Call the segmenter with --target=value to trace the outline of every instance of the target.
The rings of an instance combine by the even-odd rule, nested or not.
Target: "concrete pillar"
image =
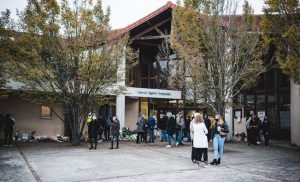
[[[291,81],[291,85],[290,89],[291,95],[291,143],[295,145],[300,147],[300,108],[300,85],[295,84],[293,83],[295,82]]]
[[[118,95],[116,99],[116,115],[120,122],[120,129],[121,131],[124,126],[125,128],[125,95]]]
[[[226,140],[228,141],[232,141],[233,131],[233,107],[228,107],[227,109],[226,107],[225,114],[225,121],[228,127],[229,131],[228,135],[226,136]]]
[[[122,129],[125,125],[125,95],[121,94],[116,97],[116,115],[120,122],[120,132],[122,132]],[[119,66],[117,72],[118,78],[117,82],[117,86],[121,87],[125,87],[126,71],[126,47],[124,47],[123,55],[120,59]]]

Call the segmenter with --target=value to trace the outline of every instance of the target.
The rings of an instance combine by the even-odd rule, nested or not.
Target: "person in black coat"
[[[258,145],[257,142],[258,135],[259,129],[258,130],[259,118],[255,115],[253,115],[251,120],[250,121],[249,125],[250,127],[250,144],[253,144],[257,146]]]
[[[163,118],[161,118],[156,122],[158,122],[157,125],[158,129],[160,129],[161,135],[161,142],[165,142],[167,141],[166,126],[166,125],[168,118],[167,116],[163,116]]]
[[[15,124],[15,118],[14,120],[11,116],[11,114],[6,114],[5,118],[4,119],[4,146],[12,146],[12,141],[13,127]]]
[[[211,127],[211,122],[207,115],[204,116],[204,121],[205,125],[208,130],[207,137],[208,141],[212,140],[211,139],[211,132],[210,125]]]
[[[265,142],[265,146],[269,146],[269,142],[270,128],[270,124],[267,117],[264,117],[264,120],[261,126],[262,131],[264,138]]]
[[[115,149],[118,149],[119,147],[119,139],[120,131],[119,133],[120,129],[120,123],[116,116],[114,116],[113,119],[113,121],[110,128],[111,138],[111,145],[110,149],[113,149],[113,145],[114,141],[116,141],[116,145],[117,144]]]
[[[87,118],[88,132],[89,137],[89,141],[91,145],[89,149],[90,149],[90,150],[94,148],[95,149],[97,149],[98,135],[100,130],[100,126],[99,121],[96,117],[96,116],[93,111],[89,113]],[[93,144],[94,142],[95,146],[93,148]]]
[[[191,142],[190,127],[191,120],[190,116],[187,116],[187,119],[185,121],[185,131],[187,139],[187,142]]]
[[[170,148],[171,148],[171,138],[176,144],[176,140],[174,136],[174,135],[176,132],[176,121],[174,116],[170,116],[167,121],[166,125],[166,129],[168,136],[168,145],[165,147]]]
[[[99,138],[101,142],[104,138],[105,141],[106,137],[104,136],[103,138],[103,133],[104,135],[107,128],[106,124],[107,126],[107,123],[105,117],[101,116],[98,117],[98,118],[100,126],[99,136],[101,136]]]

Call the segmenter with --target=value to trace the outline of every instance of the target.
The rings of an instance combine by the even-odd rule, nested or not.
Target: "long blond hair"
[[[217,115],[216,114],[216,118],[218,116],[219,118],[217,122],[219,124],[223,124],[224,122],[223,118],[219,115]]]
[[[195,113],[194,116],[194,122],[197,123],[203,123],[204,122],[203,117],[203,115],[199,113]]]

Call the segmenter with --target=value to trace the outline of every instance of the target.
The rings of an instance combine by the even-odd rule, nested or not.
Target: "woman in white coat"
[[[200,113],[195,113],[194,116],[195,117],[193,121],[190,126],[190,130],[192,134],[193,144],[192,154],[193,158],[193,162],[199,165],[203,155],[205,166],[208,165],[208,154],[207,156],[208,150],[208,142],[206,134],[208,133],[208,131],[206,127],[204,122],[203,117]]]

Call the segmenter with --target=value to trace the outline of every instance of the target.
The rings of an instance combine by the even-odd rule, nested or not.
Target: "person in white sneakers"
[[[204,122],[203,117],[200,113],[195,113],[194,117],[195,117],[193,121],[190,126],[190,130],[192,134],[193,146],[192,150],[193,162],[194,163],[199,166],[201,161],[202,161],[202,155],[204,159],[204,161],[203,159],[205,165],[204,166],[205,168],[208,164],[208,142],[206,134],[208,133],[208,131]]]

